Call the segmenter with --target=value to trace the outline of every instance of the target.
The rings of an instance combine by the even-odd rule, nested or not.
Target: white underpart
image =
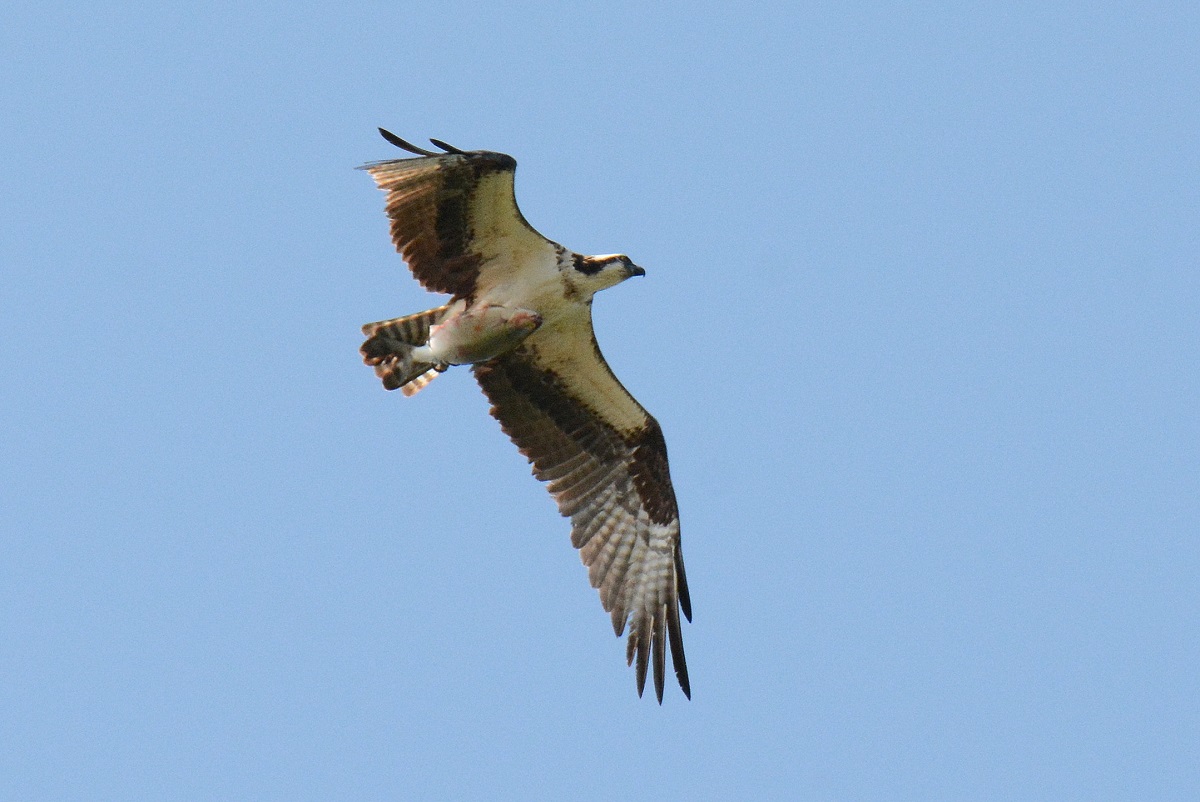
[[[504,171],[483,176],[475,190],[476,202],[473,234],[483,261],[476,284],[478,302],[532,310],[547,317],[555,305],[562,305],[562,283],[557,246],[529,228],[522,220],[510,213],[513,188],[513,172]]]

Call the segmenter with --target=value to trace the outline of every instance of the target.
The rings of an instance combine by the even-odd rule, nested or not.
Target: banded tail
[[[413,350],[428,343],[431,326],[436,325],[450,307],[446,305],[420,313],[364,325],[361,332],[368,338],[359,349],[365,363],[372,366],[386,389],[391,390],[399,388],[406,397],[413,395],[429,384],[446,367],[435,363],[414,359]]]

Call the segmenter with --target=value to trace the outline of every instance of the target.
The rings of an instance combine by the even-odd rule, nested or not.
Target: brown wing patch
[[[527,352],[520,351],[473,367],[476,377],[492,403],[492,414],[532,464],[535,476],[546,482],[563,515],[572,518],[572,543],[576,546],[619,636],[629,623],[627,661],[635,663],[638,692],[642,693],[651,662],[657,698],[662,701],[666,644],[669,639],[672,662],[680,687],[691,698],[679,620],[680,608],[688,596],[679,547],[679,523],[661,429],[649,414],[640,430],[624,434],[574,395],[570,379],[539,367]],[[690,621],[689,603],[683,609]]]
[[[660,426],[653,418],[649,418],[647,425],[633,443],[633,452],[631,462],[631,471],[636,489],[651,520],[656,523],[665,525],[678,519],[678,508],[669,474],[666,445]]]
[[[380,188],[388,192],[386,203],[393,243],[409,265],[415,277],[428,289],[464,297],[472,295],[489,244],[478,239],[484,232],[523,230],[541,239],[520,216],[512,190],[516,161],[505,154],[478,151],[380,162],[364,166]],[[484,180],[499,176],[499,181]]]

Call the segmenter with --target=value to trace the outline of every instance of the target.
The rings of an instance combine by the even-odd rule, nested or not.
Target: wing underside
[[[628,624],[627,661],[635,665],[639,696],[652,664],[656,696],[662,703],[666,648],[669,643],[675,675],[686,696],[691,696],[680,626],[680,612],[692,618],[680,547],[679,518],[667,464],[666,449],[660,427],[624,390],[590,343],[578,353],[596,355],[573,362],[559,361],[549,370],[533,346],[474,367],[475,375],[492,403],[492,413],[533,466],[535,476],[546,483],[562,514],[572,519],[572,539],[618,635],[623,634]],[[584,399],[593,398],[596,384],[607,385],[608,394],[619,392],[642,414],[638,425],[630,426],[630,414],[623,415],[620,426]]]
[[[444,154],[432,154],[385,133],[394,144],[425,155],[417,158],[376,162],[363,167],[387,193],[386,206],[393,242],[418,280],[429,290],[465,297],[473,295],[480,273],[496,255],[557,247],[534,230],[519,212],[514,193],[515,160],[505,154],[485,151],[466,152],[456,149]]]

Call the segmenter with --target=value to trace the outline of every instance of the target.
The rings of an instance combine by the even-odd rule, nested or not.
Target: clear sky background
[[[745,4],[367,3],[17,3],[0,10],[0,270],[0,797],[15,799],[779,798],[838,799],[1194,799],[1200,797],[1200,270],[1200,14],[1195,3]],[[453,371],[413,400],[385,392],[357,354],[360,324],[434,306],[390,247],[380,194],[357,164],[402,155],[375,133],[380,124],[416,142],[426,137],[514,154],[521,208],[542,233],[584,253],[628,252],[649,274],[597,298],[597,335],[615,372],[664,426],[679,500],[696,622],[684,628],[695,698],[637,699],[633,676],[550,499],[492,419],[467,370]]]

